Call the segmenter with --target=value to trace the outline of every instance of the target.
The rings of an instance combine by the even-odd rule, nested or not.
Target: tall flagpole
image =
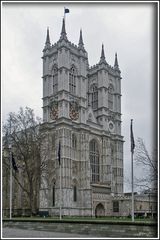
[[[61,162],[60,164],[60,221],[62,218],[62,212],[61,214],[62,208],[62,190],[61,181],[62,183],[61,178],[61,174],[62,176],[61,171]]]
[[[60,221],[62,217],[61,211],[62,213],[62,185],[61,187],[62,183],[62,181],[61,177],[62,179],[61,174],[62,176],[61,169],[61,144],[59,139],[58,155],[59,169],[59,176],[60,180],[59,178],[60,185],[60,189],[59,196],[60,197],[59,201],[60,211],[59,209]]]
[[[131,127],[130,131],[131,129],[130,135],[131,133],[131,177],[132,191],[132,222],[134,222],[134,179],[133,164],[133,155],[135,146],[133,132],[132,123],[133,119],[131,119]]]
[[[64,22],[65,20],[65,6],[64,8]]]
[[[10,220],[12,217],[12,159],[11,146],[9,149],[10,166]]]
[[[9,133],[9,139],[6,140],[8,141],[9,153],[10,167],[10,220],[12,217],[12,145],[10,141],[11,129],[11,115],[10,117],[10,124],[9,128],[10,126]]]
[[[131,168],[131,172],[132,186],[132,222],[134,222],[134,183],[133,170],[133,152],[131,152],[131,165],[132,163]]]

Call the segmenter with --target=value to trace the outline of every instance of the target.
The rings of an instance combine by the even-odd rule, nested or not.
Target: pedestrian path
[[[12,228],[10,228],[6,227],[2,229],[2,239],[5,238],[23,238],[21,239],[28,238],[47,238],[52,238],[50,239],[57,238],[67,238],[71,239],[80,238],[90,238],[88,239],[94,238],[93,236],[89,235],[78,234],[72,233],[67,233],[51,232],[41,231],[31,230]]]

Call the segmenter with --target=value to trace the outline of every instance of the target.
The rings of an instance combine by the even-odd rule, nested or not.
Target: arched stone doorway
[[[100,217],[105,216],[105,210],[103,204],[100,203],[96,206],[95,211],[95,215],[96,217]]]

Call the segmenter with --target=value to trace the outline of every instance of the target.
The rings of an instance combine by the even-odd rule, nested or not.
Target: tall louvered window
[[[91,93],[91,104],[93,109],[97,109],[98,107],[98,90],[96,85],[95,84],[92,86]]]
[[[72,67],[69,74],[69,92],[72,94],[76,94],[76,69],[73,67]]]
[[[55,67],[53,70],[53,94],[56,94],[58,90],[58,69]]]
[[[109,109],[113,110],[113,86],[111,85],[109,86],[108,95],[108,105]]]

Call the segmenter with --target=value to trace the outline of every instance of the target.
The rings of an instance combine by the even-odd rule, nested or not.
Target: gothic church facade
[[[60,207],[63,215],[89,216],[102,215],[112,215],[114,197],[123,194],[123,138],[121,134],[121,76],[116,53],[114,67],[110,66],[105,59],[104,46],[102,45],[100,60],[96,65],[90,67],[88,61],[88,55],[83,42],[82,31],[80,31],[79,43],[76,45],[68,41],[65,24],[65,20],[63,18],[62,28],[59,40],[52,46],[50,42],[49,29],[47,29],[47,34],[45,46],[43,50],[43,123],[41,126],[41,132],[44,138],[42,153],[45,156],[46,170],[41,177],[40,204],[40,210],[45,211],[49,211],[50,216],[59,215]],[[60,146],[60,163],[58,156],[59,144]]]

